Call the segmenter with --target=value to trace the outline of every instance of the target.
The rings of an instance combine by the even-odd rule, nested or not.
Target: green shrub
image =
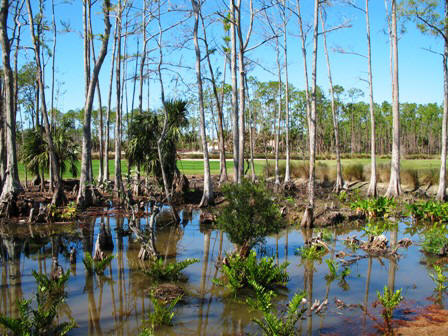
[[[65,285],[68,280],[70,276],[70,270],[62,274],[59,278],[53,279],[42,273],[37,273],[33,269],[32,274],[36,281],[38,286],[38,293],[42,294],[46,294],[50,300],[65,296]]]
[[[441,225],[433,224],[435,225],[424,233],[424,239],[422,243],[422,249],[427,253],[435,255],[444,254],[444,249],[448,249],[448,245],[447,230],[444,225],[440,226]]]
[[[407,210],[408,210],[410,215],[417,219],[428,219],[433,222],[448,221],[448,203],[441,202],[437,201],[430,200],[428,201],[421,201],[406,205]]]
[[[237,254],[227,255],[226,258],[227,262],[222,265],[221,271],[223,275],[223,279],[214,279],[213,281],[218,285],[227,287],[235,293],[239,290],[245,288],[251,288],[254,281],[266,288],[272,288],[276,286],[285,286],[289,278],[286,268],[289,264],[287,261],[279,265],[275,264],[274,258],[262,258],[257,261],[256,252],[251,251],[246,259]]]
[[[321,260],[323,256],[327,253],[327,250],[322,247],[321,247],[314,245],[310,245],[312,246],[307,246],[299,247],[296,252],[299,255],[304,259],[307,260]]]
[[[392,323],[392,318],[393,312],[403,299],[402,294],[402,289],[397,290],[393,292],[385,285],[383,295],[377,290],[377,296],[380,303],[383,307],[382,315],[384,319],[386,328],[385,333],[387,335],[393,335],[393,331],[391,321]]]
[[[244,179],[240,184],[228,184],[222,189],[227,202],[217,219],[217,224],[219,228],[227,233],[229,238],[232,243],[236,244],[243,250],[249,251],[254,245],[264,242],[265,237],[270,234],[278,233],[284,224],[279,209],[273,200],[263,184],[254,184]]]
[[[396,207],[396,203],[394,199],[381,196],[382,197],[374,198],[360,199],[351,203],[350,207],[355,210],[362,213],[367,216],[371,218],[382,217],[387,217],[390,212]]]
[[[365,236],[374,236],[372,237],[378,236],[382,234],[387,231],[391,231],[398,224],[388,221],[372,221],[367,223],[365,227],[362,228],[363,231]]]
[[[159,257],[155,261],[151,262],[149,270],[143,270],[144,273],[152,278],[155,282],[171,281],[175,281],[184,280],[182,270],[195,263],[199,262],[199,259],[188,259],[178,262],[165,263],[163,259]]]
[[[95,273],[99,275],[103,275],[105,270],[110,264],[114,258],[114,256],[112,255],[108,256],[102,260],[94,260],[89,252],[85,252],[85,256],[83,259],[83,263],[88,273],[91,274]]]
[[[286,310],[278,315],[272,304],[272,297],[276,294],[271,290],[267,290],[262,286],[253,281],[251,285],[255,290],[256,294],[256,300],[248,299],[247,301],[249,305],[263,313],[263,320],[256,318],[252,320],[262,329],[263,335],[270,336],[288,336],[297,334],[296,325],[299,320],[307,310],[304,304],[305,292],[295,294],[289,303]]]
[[[434,272],[429,273],[429,275],[436,285],[436,291],[441,292],[448,288],[448,277],[443,274],[443,272],[442,268],[438,265],[434,265]]]
[[[169,303],[164,303],[160,301],[152,295],[150,297],[153,307],[153,311],[149,312],[148,317],[146,323],[150,325],[149,333],[150,332],[159,327],[163,325],[172,325],[172,321],[174,317],[175,313],[174,314],[174,309],[178,302],[183,298],[182,294]]]

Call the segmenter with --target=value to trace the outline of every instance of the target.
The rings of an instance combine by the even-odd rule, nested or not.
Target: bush
[[[382,197],[375,198],[361,199],[351,203],[351,208],[371,218],[382,217],[386,217],[396,206],[395,200],[393,198],[389,198],[381,196]]]
[[[424,240],[422,244],[422,248],[424,252],[435,255],[443,255],[448,248],[447,229],[443,226],[434,225],[431,229],[427,230],[424,234]]]
[[[350,164],[343,167],[343,178],[348,181],[360,181],[364,180],[364,167],[362,164],[358,163],[359,164]]]
[[[226,261],[222,266],[223,279],[214,279],[213,281],[217,284],[228,288],[236,293],[239,290],[245,288],[249,288],[256,289],[252,286],[254,282],[265,288],[272,288],[276,286],[285,286],[289,278],[286,268],[290,264],[286,262],[279,265],[275,264],[274,258],[263,258],[257,261],[256,252],[251,251],[246,259],[237,254],[227,256]]]
[[[199,259],[187,259],[179,262],[165,263],[162,258],[158,258],[153,262],[152,262],[149,270],[144,270],[143,272],[154,280],[158,282],[165,281],[172,281],[185,280],[182,274],[182,270],[195,263],[199,262]]]
[[[84,257],[82,261],[89,275],[95,273],[98,275],[103,275],[105,270],[107,266],[109,266],[112,261],[114,257],[113,255],[107,256],[105,259],[101,260],[94,260],[89,252],[86,252]]]
[[[244,179],[240,184],[229,184],[223,187],[223,192],[227,202],[217,219],[217,224],[219,228],[227,233],[231,242],[238,245],[242,251],[248,252],[254,245],[264,242],[266,236],[274,233],[278,233],[284,224],[279,209],[272,199],[269,193],[263,184],[254,184]]]

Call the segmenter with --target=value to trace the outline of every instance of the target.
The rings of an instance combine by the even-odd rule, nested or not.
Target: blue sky
[[[415,27],[415,23],[409,21],[405,26],[407,31],[400,35],[399,48],[399,57],[400,101],[422,103],[434,102],[443,103],[443,79],[441,57],[422,49],[429,48],[440,51],[442,46],[441,42],[433,37],[421,34]],[[82,108],[84,103],[83,43],[81,36],[82,24],[82,11],[81,0],[76,0],[68,4],[57,1],[56,13],[60,30],[59,20],[69,22],[73,32],[59,34],[57,41],[56,64],[56,79],[61,84],[56,106],[63,111]],[[332,50],[337,47],[366,55],[365,19],[364,14],[347,6],[338,4],[328,9],[327,26],[334,26],[348,20],[353,27],[332,32],[327,36],[332,66],[333,82],[347,89],[354,87],[362,89],[367,93],[368,84],[361,79],[367,79],[367,64],[366,59],[356,56],[337,53]],[[380,0],[370,0],[374,87],[374,99],[378,102],[391,99],[391,90],[388,37],[385,32],[386,27],[384,1]],[[192,69],[176,69],[177,75],[172,71],[165,71],[168,96],[174,96],[175,77],[180,75],[190,87],[186,88],[177,81],[176,92],[182,94],[195,89],[194,57],[192,52],[193,44],[191,40],[186,43],[188,50],[176,51],[166,47],[168,61],[179,63]],[[292,15],[288,26],[289,34],[288,40],[289,76],[290,82],[296,87],[304,89],[303,68],[296,18]],[[247,55],[275,73],[275,51],[272,44],[268,43],[257,49]],[[318,71],[317,83],[328,92],[328,81],[322,41],[319,41]],[[109,52],[101,71],[100,79],[103,103],[105,106],[108,89],[112,40],[109,45]],[[193,21],[189,20],[185,24],[166,35],[167,41],[173,42],[180,41],[190,35]],[[150,82],[150,105],[155,108],[160,105],[160,93],[157,82]],[[93,10],[94,33],[101,33],[103,29],[100,7],[96,5]],[[302,0],[302,9],[304,22],[310,24],[312,20],[312,0]],[[277,80],[276,76],[257,67],[249,74],[263,81]],[[222,37],[221,23],[215,23],[207,29],[208,37],[219,42]],[[255,45],[263,38],[262,23],[257,21],[250,45]],[[209,14],[224,6],[221,1],[208,0],[205,11]],[[163,24],[168,26],[186,14],[172,14],[166,18]],[[222,71],[223,61],[220,55],[214,58],[214,66]],[[32,55],[30,51],[21,51],[21,62],[31,59]],[[189,8],[190,2],[185,0],[170,1],[184,8]],[[28,27],[23,27],[24,44],[30,45]],[[129,40],[129,53],[135,54],[135,37]],[[308,36],[308,61],[311,62],[311,36]],[[46,84],[50,84],[49,64],[46,75]],[[132,63],[127,66],[130,74],[134,67]],[[45,11],[50,15],[50,1]],[[135,6],[141,6],[141,1],[135,1]],[[128,93],[133,89],[129,82]],[[275,21],[277,15],[271,14]],[[207,68],[204,61],[203,69]],[[362,6],[364,1],[358,1]],[[154,43],[149,48],[155,48]],[[228,75],[227,82],[231,81]],[[98,44],[96,52],[100,49]]]

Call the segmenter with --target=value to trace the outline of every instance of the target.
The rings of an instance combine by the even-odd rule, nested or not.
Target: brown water
[[[61,308],[61,321],[72,317],[79,326],[70,335],[137,335],[152,305],[147,295],[152,284],[150,279],[140,271],[140,264],[137,257],[140,246],[129,232],[126,218],[110,216],[94,217],[80,223],[37,226],[0,227],[0,314],[16,317],[15,303],[17,299],[33,297],[36,290],[36,284],[32,275],[32,270],[49,274],[53,255],[57,257],[64,270],[71,269],[71,275],[66,288],[67,294],[66,304]],[[374,321],[356,305],[362,304],[368,307],[369,315],[378,316],[379,311],[371,306],[376,299],[376,291],[382,291],[385,285],[395,289],[402,288],[406,302],[395,313],[394,317],[409,318],[403,314],[405,308],[414,308],[431,304],[429,296],[434,296],[435,285],[429,276],[429,262],[417,244],[399,251],[401,257],[396,260],[381,258],[363,258],[350,266],[351,272],[344,283],[338,280],[328,283],[324,277],[329,273],[325,262],[304,262],[295,253],[296,249],[303,244],[304,237],[313,233],[290,228],[277,235],[268,238],[264,247],[257,249],[259,255],[273,256],[279,263],[289,261],[290,282],[274,300],[282,307],[298,290],[307,289],[307,297],[309,301],[329,299],[328,309],[318,315],[308,316],[299,322],[300,334],[310,335],[329,334],[352,335],[368,334],[376,331]],[[183,301],[176,306],[173,326],[157,329],[157,335],[238,335],[248,333],[259,333],[259,329],[250,320],[258,314],[251,311],[240,296],[237,300],[225,290],[214,285],[211,280],[220,274],[215,265],[218,258],[234,249],[224,233],[199,224],[200,211],[179,211],[183,223],[177,228],[161,227],[161,219],[156,225],[156,248],[167,261],[197,258],[201,261],[190,266],[184,271],[189,281],[181,285],[186,293]],[[103,277],[86,275],[82,261],[84,251],[92,253],[101,222],[112,231],[115,258]],[[334,239],[328,243],[336,251],[351,253],[343,244],[343,239],[348,235],[363,236],[360,228],[344,228],[328,229]],[[386,234],[388,238],[397,239],[408,237],[418,243],[420,235],[403,233],[410,223],[400,222],[396,231]],[[73,245],[77,250],[77,263],[71,266],[69,262],[69,252]],[[346,304],[355,306],[345,309],[338,309],[334,302],[335,298],[343,300]],[[143,229],[149,219],[143,217],[140,223]],[[356,255],[365,256],[364,252],[357,250]],[[323,259],[333,257],[331,252]],[[442,304],[448,303],[444,295]],[[161,212],[160,218],[168,215]]]

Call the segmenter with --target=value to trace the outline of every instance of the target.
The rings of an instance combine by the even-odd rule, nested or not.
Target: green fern
[[[51,298],[53,298],[65,295],[65,285],[68,280],[70,276],[70,269],[66,273],[62,273],[61,277],[55,279],[49,278],[46,274],[42,273],[37,273],[33,269],[32,274],[36,281],[38,286],[38,294],[47,294]]]
[[[91,274],[95,273],[98,275],[103,275],[105,270],[111,263],[114,258],[114,255],[107,256],[107,257],[102,260],[94,260],[89,252],[85,252],[85,256],[83,259],[83,263],[88,273]]]
[[[175,281],[184,280],[184,275],[183,277],[182,271],[189,266],[200,261],[195,258],[190,258],[179,262],[165,263],[162,258],[158,258],[151,263],[149,270],[143,270],[144,273],[149,276],[154,280],[158,282],[167,281]]]
[[[145,330],[150,334],[157,328],[163,325],[168,325],[166,326],[172,325],[172,321],[175,315],[174,309],[178,302],[183,298],[182,294],[169,303],[164,303],[159,300],[152,294],[149,296],[153,306],[153,311],[148,313],[148,318],[145,324],[149,324],[150,328]]]

